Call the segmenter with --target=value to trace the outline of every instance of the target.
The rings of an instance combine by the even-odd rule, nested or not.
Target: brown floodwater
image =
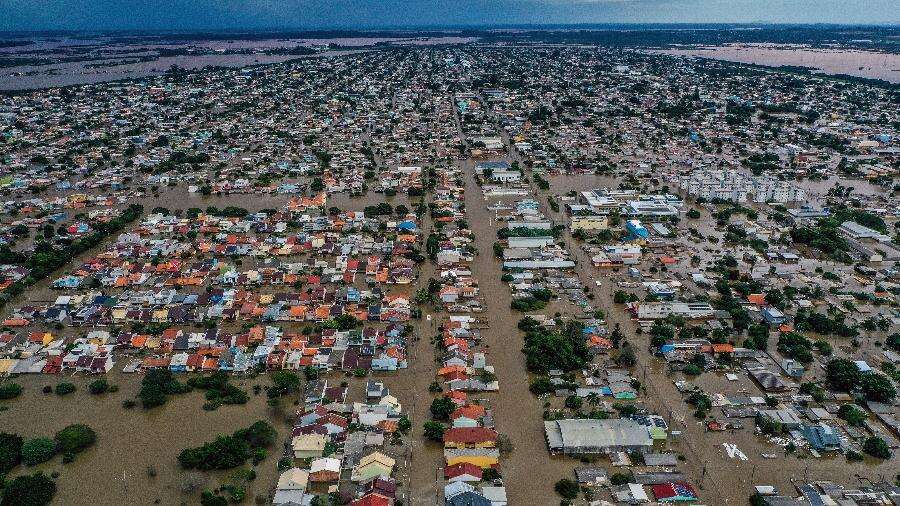
[[[900,83],[900,54],[896,54],[855,50],[814,48],[802,46],[759,44],[736,44],[721,46],[671,49],[648,51],[652,53],[706,58],[777,67],[782,66],[798,66],[816,69],[826,74],[842,74],[882,80],[894,83]]]
[[[1,402],[6,411],[0,412],[0,424],[4,431],[16,433],[25,438],[48,437],[69,424],[83,423],[92,427],[98,435],[97,443],[70,463],[63,464],[60,456],[33,468],[19,466],[11,474],[42,471],[47,474],[58,472],[55,504],[163,504],[170,505],[196,503],[203,488],[213,489],[234,471],[211,472],[185,471],[178,466],[177,457],[182,449],[213,440],[219,434],[229,434],[258,420],[266,420],[279,430],[279,440],[270,450],[267,459],[254,468],[258,477],[247,487],[249,502],[257,495],[267,496],[277,480],[276,464],[280,454],[280,445],[288,431],[284,416],[278,416],[267,406],[265,392],[253,396],[252,385],[268,385],[265,375],[254,379],[235,377],[233,382],[248,392],[251,400],[244,406],[223,406],[214,411],[203,411],[203,393],[198,391],[171,397],[165,405],[151,410],[122,408],[122,400],[135,399],[143,375],[114,372],[106,376],[110,383],[119,385],[119,391],[96,396],[88,394],[87,385],[96,377],[35,375],[21,376],[13,380],[25,387],[20,398]],[[73,382],[79,389],[74,393],[63,397],[40,392],[44,384],[53,386],[62,381]],[[191,493],[182,491],[188,482],[196,484]]]

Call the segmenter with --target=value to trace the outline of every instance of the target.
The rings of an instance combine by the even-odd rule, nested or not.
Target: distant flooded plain
[[[652,53],[705,58],[776,67],[783,66],[794,66],[811,68],[825,74],[843,74],[866,78],[879,79],[893,83],[900,83],[900,54],[895,54],[842,49],[813,48],[806,46],[799,46],[760,44],[748,44],[744,45],[729,45],[710,47],[696,47],[649,51]]]

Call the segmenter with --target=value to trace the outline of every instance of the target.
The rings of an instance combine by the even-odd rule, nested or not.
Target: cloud
[[[78,29],[82,30],[127,29],[316,28],[369,28],[450,25],[613,23],[751,22],[760,21],[795,23],[883,23],[900,21],[896,7],[897,0],[0,0],[0,30]]]

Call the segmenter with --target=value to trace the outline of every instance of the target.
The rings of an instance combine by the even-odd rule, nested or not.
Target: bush
[[[22,446],[21,451],[22,460],[26,465],[33,466],[48,461],[56,454],[57,448],[57,444],[54,440],[47,438],[36,438],[25,441]]]
[[[32,475],[20,476],[7,483],[3,491],[3,497],[0,506],[42,506],[50,503],[56,492],[56,485],[49,477],[39,472]]]
[[[200,502],[201,506],[228,506],[228,501],[224,497],[215,494],[208,490],[204,490],[201,495]]]
[[[610,483],[617,486],[626,484],[630,482],[630,478],[629,475],[622,473],[615,473],[610,476]]]
[[[434,399],[430,407],[430,412],[435,419],[442,420],[447,420],[452,412],[456,409],[456,406],[452,400],[446,397],[443,397]]]
[[[860,373],[858,368],[855,363],[847,359],[833,359],[826,364],[826,377],[830,388],[834,390],[848,392],[853,390],[858,384],[860,380]]]
[[[846,458],[848,462],[858,462],[863,460],[864,459],[863,455],[857,452],[852,450],[848,450],[846,453]]]
[[[442,442],[444,433],[446,427],[441,423],[432,421],[424,422],[423,428],[425,437],[430,440],[438,442]]]
[[[242,465],[252,457],[262,455],[256,451],[273,444],[277,436],[277,431],[269,424],[260,420],[247,428],[238,430],[232,436],[220,435],[215,440],[198,447],[184,449],[177,458],[181,466],[186,469],[214,470],[229,469]]]
[[[566,398],[564,403],[566,407],[573,410],[577,410],[581,408],[583,401],[579,396],[571,395]]]
[[[890,404],[896,395],[896,390],[889,379],[884,375],[874,372],[869,372],[861,375],[860,380],[860,386],[867,400]]]
[[[68,426],[56,433],[54,438],[57,442],[59,451],[65,454],[69,454],[73,455],[78,453],[93,445],[96,441],[97,437],[95,432],[88,425],[82,424],[74,424]]]
[[[838,411],[838,416],[848,422],[848,424],[855,426],[862,427],[867,419],[868,418],[866,413],[852,404],[842,404]]]
[[[891,452],[886,442],[882,438],[875,436],[867,438],[863,445],[863,451],[871,456],[882,459],[889,459],[891,456]]]
[[[105,378],[101,378],[94,381],[89,384],[88,387],[89,392],[93,395],[98,395],[104,393],[108,391],[110,386],[108,382]]]
[[[580,490],[580,488],[576,482],[570,479],[564,478],[556,482],[553,489],[563,498],[571,500],[577,498]]]
[[[167,400],[167,396],[177,394],[184,393],[190,390],[190,387],[181,383],[174,379],[172,373],[167,369],[155,369],[146,373],[141,383],[141,388],[138,395],[143,407],[147,409],[163,405]]]
[[[18,397],[22,392],[22,387],[16,383],[10,382],[8,383],[3,383],[0,387],[0,400],[12,399]]]
[[[548,393],[555,391],[555,388],[551,381],[548,377],[542,376],[533,380],[529,386],[529,390],[534,394],[539,396]]]
[[[23,443],[22,438],[15,434],[2,432],[0,435],[0,475],[4,475],[19,464],[21,460],[21,450]]]
[[[208,376],[195,377],[190,379],[187,383],[189,387],[201,389],[206,391],[205,397],[208,402],[204,405],[203,409],[208,410],[213,410],[224,404],[228,405],[239,404],[244,404],[249,401],[249,396],[245,391],[230,383],[227,374],[220,371]]]
[[[178,459],[181,466],[186,469],[198,469],[207,471],[217,469],[229,469],[243,465],[250,456],[250,448],[246,441],[232,436],[220,435],[216,440],[198,447],[185,449],[179,454]]]
[[[63,382],[56,385],[55,389],[55,393],[60,396],[64,396],[73,393],[77,390],[76,386],[72,383],[67,382]]]

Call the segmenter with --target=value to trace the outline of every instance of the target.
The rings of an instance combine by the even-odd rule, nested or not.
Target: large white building
[[[689,175],[681,176],[676,179],[677,184],[689,195],[707,200],[719,199],[738,203],[750,201],[758,203],[772,202],[783,203],[802,201],[806,198],[806,191],[790,181],[781,181],[774,178],[762,176],[753,176],[736,171],[718,170],[695,171]]]

